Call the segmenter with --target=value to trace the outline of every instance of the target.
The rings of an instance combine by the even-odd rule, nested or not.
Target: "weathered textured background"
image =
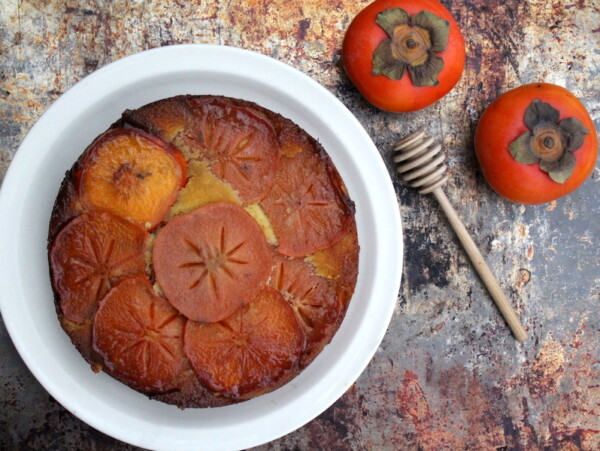
[[[442,140],[450,161],[451,177],[446,191],[518,310],[532,337],[524,345],[514,342],[433,200],[407,190],[394,178],[402,209],[407,258],[395,316],[378,353],[355,385],[325,413],[299,430],[260,449],[563,449],[600,450],[600,173],[598,167],[583,187],[570,196],[543,206],[523,206],[500,199],[485,185],[472,151],[472,135],[481,112],[499,93],[525,83],[543,80],[567,87],[584,102],[600,129],[600,3],[596,0],[443,0],[462,28],[467,44],[467,64],[461,81],[447,97],[425,111],[401,115],[380,112],[363,101],[341,70],[340,49],[344,31],[355,14],[369,3],[365,0],[185,0],[2,0],[0,7],[0,183],[20,142],[38,117],[57,97],[90,72],[123,56],[153,47],[183,43],[217,43],[242,47],[263,53],[296,67],[327,87],[358,117],[389,163],[391,144],[402,134],[423,126]],[[43,390],[21,362],[0,320],[0,449],[129,449],[124,445],[90,428],[68,413]]]

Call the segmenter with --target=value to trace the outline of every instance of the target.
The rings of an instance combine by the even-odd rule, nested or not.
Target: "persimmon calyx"
[[[540,169],[547,173],[551,179],[558,183],[564,183],[572,174],[575,167],[576,159],[573,153],[583,145],[585,137],[589,132],[578,119],[571,117],[560,120],[560,113],[551,105],[538,99],[534,99],[527,108],[524,115],[524,124],[529,129],[509,144],[509,151],[516,161],[523,164],[539,164]]]
[[[386,75],[389,79],[398,80],[402,77],[407,69],[414,85],[418,87],[427,86],[435,86],[440,82],[436,79],[444,66],[444,60],[434,52],[443,52],[448,44],[449,28],[449,22],[428,11],[423,11],[411,17],[406,11],[400,8],[392,8],[381,12],[377,15],[376,22],[387,34],[389,38],[383,40],[373,52],[373,58],[372,75]]]

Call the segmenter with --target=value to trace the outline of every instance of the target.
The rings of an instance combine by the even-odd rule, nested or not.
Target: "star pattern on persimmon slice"
[[[217,247],[209,246],[201,248],[186,239],[185,244],[190,247],[195,257],[186,262],[181,264],[178,268],[195,268],[198,272],[198,276],[189,287],[191,289],[195,288],[206,279],[208,284],[216,298],[220,298],[217,280],[221,277],[227,277],[233,280],[236,278],[236,265],[248,265],[249,261],[243,257],[243,247],[247,244],[243,241],[232,246],[228,246],[226,238],[226,232],[225,227],[221,227],[220,239]]]
[[[153,252],[153,260],[156,279],[170,302],[188,318],[198,321],[219,321],[230,315],[234,310],[250,301],[266,282],[270,274],[271,253],[261,228],[243,208],[231,203],[219,202],[203,206],[192,212],[175,217],[158,233]]]
[[[166,301],[155,294],[147,277],[136,277],[123,280],[110,291],[101,302],[95,317],[93,329],[93,344],[95,349],[104,359],[105,365],[114,376],[127,382],[139,390],[146,392],[163,392],[174,387],[177,377],[189,366],[183,351],[183,328],[186,320]]]
[[[252,302],[236,310],[232,315],[217,323],[201,323],[189,321],[186,326],[184,336],[184,351],[201,381],[213,390],[238,398],[275,382],[294,366],[304,346],[304,336],[291,308],[278,292],[269,287],[265,287]]]
[[[335,326],[342,307],[335,295],[331,291],[327,279],[314,274],[310,264],[301,259],[287,257],[279,255],[274,258],[274,268],[270,283],[275,289],[279,291],[292,308],[307,338],[306,350],[310,350],[328,336]]]
[[[305,256],[332,245],[342,232],[351,214],[348,202],[340,194],[341,190],[337,185],[336,178],[331,176],[332,169],[327,161],[307,148],[290,157],[283,157],[280,162],[277,178],[273,187],[261,204],[270,219],[280,244],[278,252],[290,256]]]
[[[62,312],[67,319],[80,323],[91,317],[101,300],[113,285],[123,278],[145,273],[144,247],[147,233],[137,225],[106,212],[92,212],[82,214],[71,221],[63,228],[54,241],[50,253],[50,260],[54,287],[60,296]]]
[[[279,160],[279,143],[273,126],[263,117],[259,117],[246,108],[234,106],[222,100],[214,98],[209,101],[204,100],[199,102],[194,99],[190,100],[190,108],[197,119],[196,124],[192,131],[186,133],[187,138],[183,138],[184,145],[197,153],[200,158],[208,160],[212,171],[219,177],[230,183],[245,203],[253,203],[263,199],[271,188]]]

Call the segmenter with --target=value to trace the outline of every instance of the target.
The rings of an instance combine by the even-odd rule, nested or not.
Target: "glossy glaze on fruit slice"
[[[142,228],[124,219],[106,212],[91,212],[80,215],[68,223],[57,236],[52,245],[50,253],[50,260],[53,286],[60,298],[61,311],[66,318],[77,323],[82,323],[94,313],[100,301],[112,286],[124,278],[145,273],[144,247],[147,235]]]
[[[217,98],[206,99],[202,98],[193,98],[188,102],[196,120],[193,129],[186,133],[183,146],[187,146],[191,155],[208,161],[214,174],[228,182],[238,193],[243,202],[252,203],[263,199],[271,188],[279,160],[279,143],[275,131],[270,123],[245,108],[236,106]]]
[[[159,139],[137,129],[119,128],[107,132],[95,142],[82,158],[79,191],[83,203],[90,209],[107,211],[145,226],[150,229],[158,225],[175,201],[179,190],[185,181],[185,162],[177,150],[168,146]]]
[[[123,113],[123,120],[127,123],[132,124],[145,130],[151,134],[160,137],[162,140],[178,146],[180,137],[189,129],[191,128],[194,122],[194,118],[190,109],[187,104],[186,96],[179,96],[147,104],[136,110],[128,110]]]
[[[262,230],[253,218],[241,207],[231,203],[220,202],[202,206],[193,212],[177,216],[158,232],[153,251],[153,261],[156,278],[169,301],[183,314],[192,320],[213,322],[222,320],[242,305],[251,301],[268,279],[271,267],[271,253]]]
[[[204,324],[190,321],[186,325],[184,339],[184,350],[199,378],[211,389],[235,397],[239,397],[275,382],[285,373],[293,368],[303,348],[304,336],[292,310],[279,293],[271,288],[265,287],[251,303],[239,309],[221,322]]]
[[[307,259],[315,269],[315,273],[330,280],[331,285],[337,294],[343,305],[347,305],[354,291],[358,274],[359,247],[355,220],[351,220],[346,228],[346,230],[333,246],[322,250],[310,255]]]
[[[152,285],[146,277],[137,277],[124,280],[113,288],[101,302],[95,317],[93,332],[94,349],[103,357],[105,365],[111,374],[129,384],[138,390],[146,392],[162,392],[172,389],[181,373],[188,368],[189,364],[183,353],[183,328],[186,321],[168,302],[154,293]]]
[[[310,350],[325,338],[331,336],[335,326],[342,307],[338,299],[330,289],[327,279],[314,274],[311,265],[301,259],[287,257],[279,255],[274,258],[274,270],[269,284],[279,291],[292,308],[306,336],[306,349]]]
[[[352,214],[350,203],[342,193],[339,179],[329,161],[308,147],[299,151],[292,157],[282,157],[274,186],[261,204],[271,221],[279,242],[279,253],[290,256],[304,256],[332,245],[340,235]]]

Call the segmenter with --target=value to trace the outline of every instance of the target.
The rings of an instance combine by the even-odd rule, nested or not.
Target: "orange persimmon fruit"
[[[501,95],[488,106],[480,118],[475,134],[475,152],[485,179],[498,194],[512,201],[527,204],[539,204],[555,200],[572,192],[584,183],[594,169],[598,152],[598,138],[594,123],[583,103],[565,88],[550,83],[532,83],[515,88]]]

